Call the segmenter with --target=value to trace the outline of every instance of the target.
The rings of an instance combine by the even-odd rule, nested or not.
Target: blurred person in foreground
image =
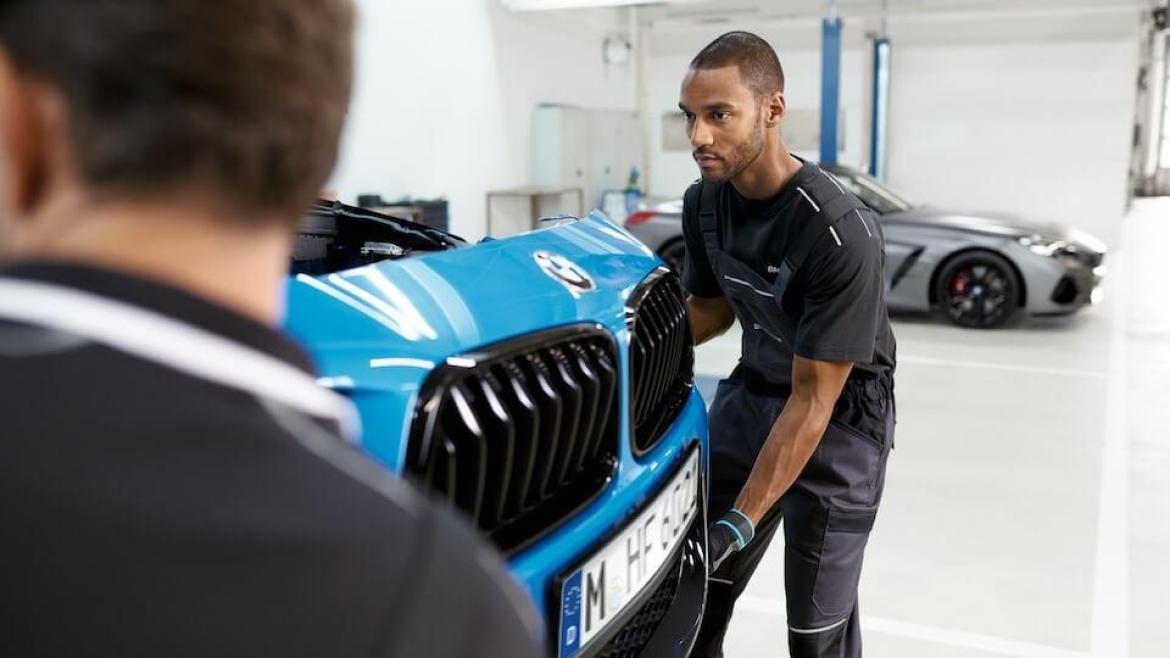
[[[5,537],[0,548],[0,656],[536,656],[539,627],[534,611],[495,558],[469,531],[349,447],[357,422],[349,403],[316,385],[306,354],[277,330],[294,226],[333,165],[350,92],[353,10],[350,0],[0,0],[0,435],[0,515]]]

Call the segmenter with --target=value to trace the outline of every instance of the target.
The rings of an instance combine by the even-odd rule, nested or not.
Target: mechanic
[[[305,353],[277,330],[295,224],[332,167],[350,93],[353,9],[350,0],[117,0],[2,0],[0,9],[0,254],[8,264],[0,272],[0,515],[5,539],[0,544],[0,656],[538,656],[538,621],[530,604],[490,552],[458,522],[355,451],[339,433],[355,430],[352,406],[316,383]]]
[[[741,359],[729,378],[720,382],[710,409],[711,477],[709,544],[712,575],[696,656],[718,656],[736,598],[743,591],[783,518],[789,652],[794,657],[861,656],[857,593],[863,555],[883,489],[886,459],[893,445],[895,343],[884,300],[884,254],[882,230],[874,214],[824,170],[791,155],[778,129],[786,113],[783,73],[777,55],[766,41],[750,33],[732,32],[715,39],[692,60],[681,87],[680,104],[701,176],[685,193],[683,219],[685,243],[684,279],[696,342],[701,343],[726,331],[737,318],[743,330]]]

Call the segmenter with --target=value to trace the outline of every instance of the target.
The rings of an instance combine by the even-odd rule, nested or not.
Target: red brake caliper
[[[960,295],[964,293],[966,289],[966,278],[962,275],[957,275],[952,281],[951,289],[953,294]]]

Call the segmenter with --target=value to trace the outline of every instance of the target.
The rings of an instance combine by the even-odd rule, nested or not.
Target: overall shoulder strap
[[[724,185],[709,183],[701,180],[697,183],[699,187],[699,223],[703,238],[705,243],[717,248],[722,248],[721,238],[718,230],[718,216],[721,199],[721,191]]]
[[[814,246],[826,232],[830,234],[838,246],[842,246],[840,232],[833,227],[855,210],[863,208],[863,204],[852,194],[847,192],[822,170],[819,174],[819,178],[808,187],[798,186],[797,190],[813,208],[814,213],[801,227],[794,242],[787,250],[777,281],[783,291],[794,275],[804,263]]]

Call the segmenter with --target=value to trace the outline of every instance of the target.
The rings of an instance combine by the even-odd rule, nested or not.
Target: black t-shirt
[[[825,231],[790,282],[781,301],[784,311],[797,320],[795,344],[782,347],[804,358],[828,361],[853,361],[855,374],[893,376],[896,346],[885,303],[884,242],[879,217],[866,207],[835,225],[836,237]],[[730,199],[730,215],[720,208],[718,228],[726,254],[746,264],[770,283],[775,281],[778,269],[801,228],[816,212],[808,195],[810,190],[840,185],[816,165],[806,162],[790,181],[771,199],[759,201],[743,198],[730,183],[725,183]],[[682,274],[685,288],[696,297],[726,296],[711,267],[699,224],[697,184],[688,191],[682,215],[686,251]],[[782,384],[790,383],[791,371],[771,374],[767,379]]]
[[[531,604],[487,547],[446,510],[434,507],[408,485],[360,455],[340,438],[335,424],[83,337],[0,317],[0,510],[4,539],[0,544],[0,656],[483,656],[537,656],[539,624]],[[0,271],[0,281],[48,283],[130,305],[311,373],[309,362],[297,345],[272,329],[179,290],[111,272],[72,266],[38,265]]]

